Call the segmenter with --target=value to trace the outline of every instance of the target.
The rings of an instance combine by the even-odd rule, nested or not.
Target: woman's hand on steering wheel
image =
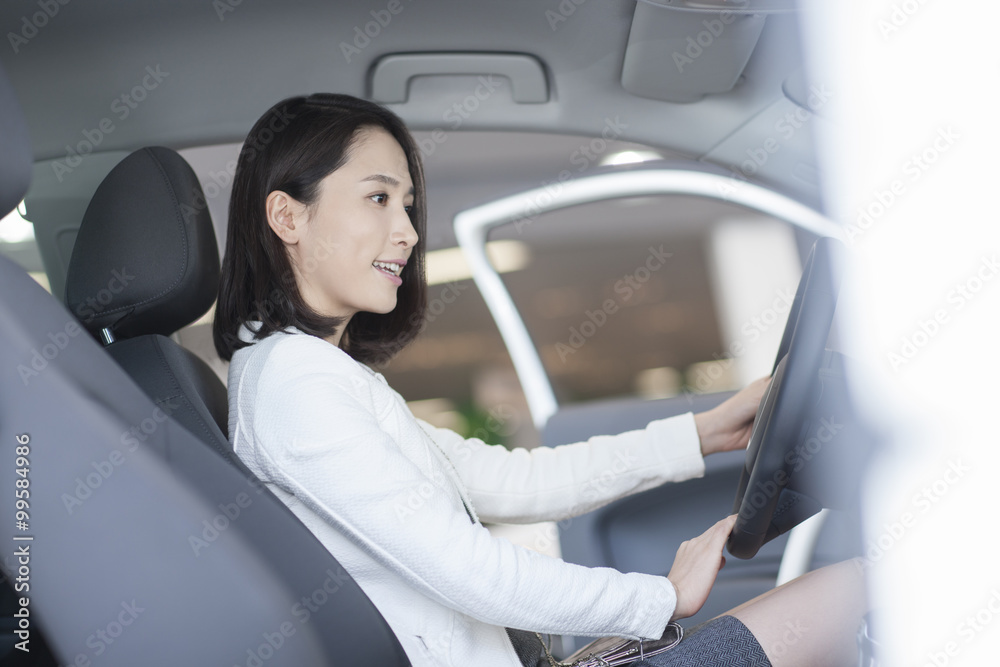
[[[676,593],[676,606],[671,620],[690,617],[698,612],[705,603],[718,574],[726,562],[722,550],[737,519],[735,513],[718,522],[702,535],[681,543],[670,571],[667,576],[674,586]]]
[[[695,415],[696,426],[701,444],[702,456],[714,453],[742,449],[747,447],[758,407],[771,379],[769,375],[755,381],[713,409]]]

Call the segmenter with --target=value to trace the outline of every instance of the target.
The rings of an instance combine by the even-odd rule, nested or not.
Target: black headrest
[[[27,127],[21,110],[5,74],[0,68],[0,141],[0,219],[16,208],[27,190],[31,179],[33,157]]]
[[[101,183],[86,211],[74,247],[67,275],[66,305],[93,335],[109,327],[117,339],[149,334],[168,335],[201,317],[216,299],[220,267],[217,244],[206,200],[194,171],[178,153],[162,146],[139,149],[120,162]]]

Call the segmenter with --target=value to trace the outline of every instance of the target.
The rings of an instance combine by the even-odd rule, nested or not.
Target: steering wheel
[[[810,407],[814,404],[819,381],[818,377],[835,311],[840,283],[833,263],[843,244],[831,238],[820,238],[813,246],[807,258],[781,341],[772,373],[772,380],[758,409],[733,509],[738,517],[727,543],[728,551],[737,558],[751,559],[765,543],[792,528],[823,508],[818,501],[790,487],[792,476],[800,467],[801,458],[796,451],[803,441],[812,422]]]

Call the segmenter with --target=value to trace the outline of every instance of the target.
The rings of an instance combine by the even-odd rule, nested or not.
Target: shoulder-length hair
[[[323,338],[333,335],[345,318],[320,314],[306,304],[296,283],[288,253],[279,237],[270,228],[266,219],[265,200],[272,191],[281,190],[308,207],[318,201],[321,180],[345,164],[360,129],[375,127],[384,129],[398,141],[406,157],[414,189],[414,202],[409,215],[419,240],[403,270],[395,308],[387,314],[358,312],[348,321],[339,346],[359,362],[381,366],[418,335],[426,306],[424,255],[426,223],[425,183],[418,148],[401,119],[389,110],[368,101],[340,94],[316,94],[283,100],[267,111],[250,130],[238,159],[230,201],[226,244],[213,329],[213,340],[220,357],[229,361],[235,351],[250,344],[237,338],[241,324],[259,320],[256,340],[289,327]]]

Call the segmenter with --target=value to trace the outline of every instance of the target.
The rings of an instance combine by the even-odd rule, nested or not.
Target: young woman
[[[701,608],[724,561],[721,551],[735,519],[730,516],[679,548],[668,577],[584,567],[548,557],[492,537],[480,521],[519,523],[564,519],[660,484],[702,475],[705,454],[745,447],[765,382],[760,380],[710,412],[653,421],[644,429],[555,448],[507,451],[415,419],[403,400],[371,366],[383,364],[417,335],[425,306],[424,248],[426,204],[421,164],[414,142],[398,117],[373,103],[342,95],[318,94],[280,101],[253,126],[239,157],[230,206],[228,236],[214,330],[218,354],[229,360],[230,440],[241,459],[311,529],[365,591],[393,629],[413,665],[516,666],[529,663],[533,632],[657,640],[673,620],[693,615]],[[705,624],[645,664],[849,665],[856,653],[853,636],[864,605],[860,568],[844,564],[814,572]],[[616,475],[606,484],[591,483],[615,465]],[[621,461],[637,462],[620,475]]]

